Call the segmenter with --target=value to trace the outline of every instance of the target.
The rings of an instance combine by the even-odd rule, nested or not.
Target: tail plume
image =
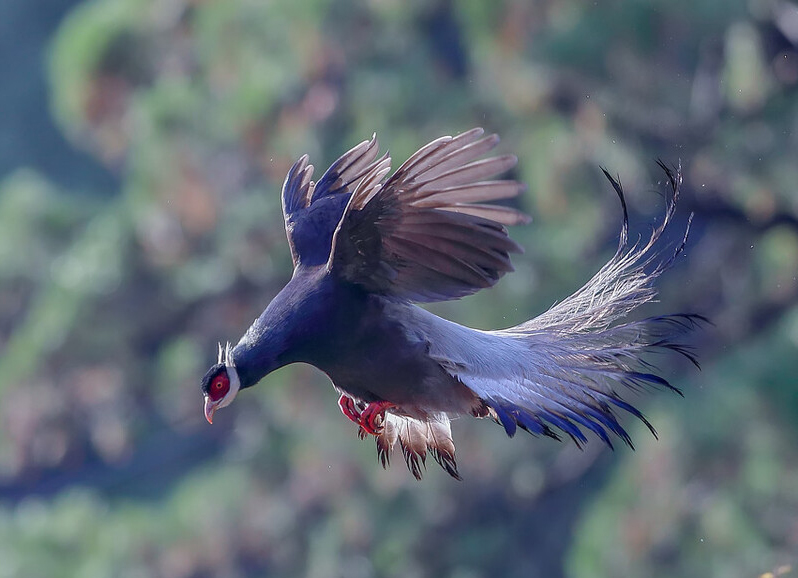
[[[606,169],[601,169],[619,197],[623,212],[623,219],[618,248],[614,256],[579,290],[541,315],[514,328],[521,333],[543,329],[550,331],[562,330],[568,333],[591,331],[605,328],[637,307],[654,299],[657,294],[652,283],[671,266],[684,249],[693,217],[691,212],[682,241],[665,259],[657,248],[660,238],[673,219],[683,178],[680,164],[674,167],[675,173],[660,160],[658,164],[664,171],[670,187],[666,210],[662,223],[653,230],[647,242],[643,244],[640,238],[630,247],[628,211],[624,192],[619,180],[612,177]]]
[[[628,233],[628,215],[624,192],[620,182],[604,170],[622,205],[623,221],[618,249],[613,257],[579,290],[541,315],[515,327],[490,333],[505,340],[502,346],[519,354],[521,361],[510,361],[501,374],[474,371],[462,366],[457,369],[457,376],[482,398],[489,410],[488,414],[512,436],[518,427],[534,434],[558,438],[557,429],[565,433],[581,446],[587,439],[581,427],[591,431],[612,448],[611,433],[632,447],[631,438],[618,421],[616,410],[622,410],[640,419],[656,437],[656,432],[640,411],[623,399],[619,391],[663,388],[682,393],[658,374],[649,354],[673,350],[699,366],[692,348],[678,341],[681,336],[707,320],[700,315],[683,313],[659,316],[620,324],[614,323],[639,306],[655,299],[654,280],[673,264],[684,248],[692,217],[679,244],[663,256],[659,241],[672,220],[682,181],[681,167],[670,168],[660,161],[670,187],[664,219],[645,243],[640,239],[630,245]]]

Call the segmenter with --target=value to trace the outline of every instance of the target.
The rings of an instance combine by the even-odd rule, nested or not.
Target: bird
[[[476,127],[458,135],[441,137],[420,148],[392,173],[390,153],[380,154],[376,134],[342,154],[315,183],[307,154],[298,159],[288,172],[281,191],[284,224],[294,268],[292,277],[236,343],[218,346],[217,361],[201,379],[205,418],[212,424],[215,412],[231,404],[241,390],[251,387],[276,369],[299,361],[312,365],[327,375],[338,393],[340,411],[358,426],[357,435],[376,439],[378,460],[386,468],[397,445],[412,476],[421,480],[429,455],[453,478],[460,480],[450,422],[459,415],[493,419],[512,437],[518,429],[559,440],[567,435],[581,448],[590,432],[611,448],[618,439],[635,448],[619,417],[625,413],[638,418],[656,436],[656,431],[641,411],[624,399],[624,393],[645,389],[680,390],[663,377],[651,360],[651,354],[673,351],[699,366],[693,348],[681,342],[681,337],[707,319],[694,313],[667,314],[630,321],[624,319],[631,311],[656,298],[654,282],[683,253],[693,214],[679,243],[663,243],[663,234],[673,220],[682,180],[681,167],[658,162],[668,182],[663,222],[631,243],[626,199],[620,181],[601,169],[619,198],[623,216],[617,252],[585,285],[535,318],[508,328],[488,331],[471,328],[437,316],[419,304],[458,299],[494,285],[513,269],[510,256],[523,250],[509,235],[507,227],[529,223],[530,217],[512,205],[491,203],[518,197],[526,186],[503,175],[518,164],[515,155],[492,153],[500,138]]]

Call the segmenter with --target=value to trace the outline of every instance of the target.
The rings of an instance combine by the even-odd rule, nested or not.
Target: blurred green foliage
[[[66,136],[121,175],[121,189],[99,199],[20,170],[0,186],[0,577],[117,576],[379,576],[471,578],[481,576],[786,576],[798,574],[798,453],[796,449],[798,350],[798,35],[795,6],[784,2],[621,0],[612,2],[439,0],[309,1],[88,0],[73,9],[52,41],[49,66],[52,110]],[[516,271],[490,292],[432,307],[438,313],[477,327],[507,326],[531,317],[582,284],[613,251],[621,211],[596,166],[606,166],[626,184],[637,232],[662,213],[653,158],[685,165],[686,186],[679,215],[697,212],[687,255],[661,280],[662,300],[646,312],[697,311],[716,324],[696,338],[702,374],[671,358],[661,362],[687,397],[639,399],[661,434],[659,442],[631,423],[638,452],[585,449],[519,437],[509,442],[492,424],[463,420],[454,424],[464,484],[432,469],[420,485],[398,463],[385,473],[337,409],[327,379],[305,366],[282,369],[221,414],[211,431],[202,419],[197,380],[213,359],[216,340],[235,340],[291,274],[277,191],[292,160],[307,151],[319,172],[340,154],[376,131],[399,163],[427,140],[478,125],[503,135],[502,149],[520,156],[516,177],[530,185],[521,202],[536,222],[511,233],[528,251],[515,259]]]

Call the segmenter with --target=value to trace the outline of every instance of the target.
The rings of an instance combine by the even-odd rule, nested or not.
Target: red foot
[[[359,422],[361,426],[366,433],[374,435],[378,435],[382,432],[383,424],[385,417],[385,410],[396,406],[392,403],[387,401],[371,402],[367,406],[360,414]]]
[[[338,401],[339,406],[343,414],[349,419],[359,425],[361,422],[361,413],[358,409],[355,401],[350,397],[342,393]]]

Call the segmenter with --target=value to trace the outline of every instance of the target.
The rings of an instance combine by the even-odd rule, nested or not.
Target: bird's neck
[[[321,266],[310,269],[298,269],[288,284],[278,293],[258,319],[253,323],[232,351],[233,358],[241,381],[241,389],[254,385],[269,373],[287,364],[298,361],[307,361],[304,357],[306,351],[327,329],[329,311],[334,310],[335,284]]]

